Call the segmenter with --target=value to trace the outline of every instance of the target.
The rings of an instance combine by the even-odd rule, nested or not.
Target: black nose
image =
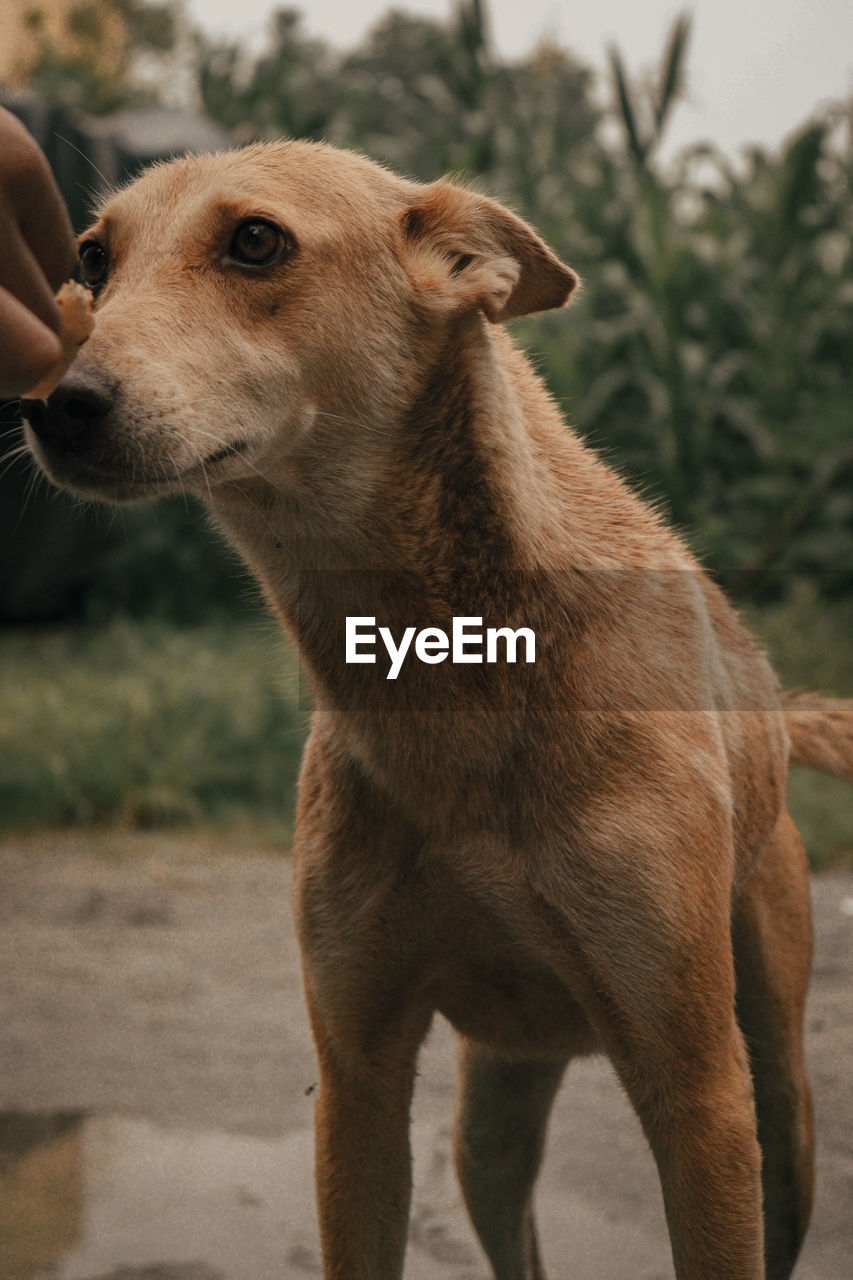
[[[58,444],[68,448],[80,445],[104,423],[115,401],[117,388],[114,380],[100,367],[82,359],[75,362],[46,402],[39,400],[25,400],[22,404],[22,414],[38,437],[46,443]]]

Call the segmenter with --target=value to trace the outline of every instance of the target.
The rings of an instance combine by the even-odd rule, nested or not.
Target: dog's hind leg
[[[461,1040],[459,1056],[459,1083],[455,1138],[456,1165],[467,1208],[497,1280],[546,1280],[538,1249],[532,1206],[532,1192],[543,1154],[546,1128],[551,1106],[565,1068],[565,1062],[511,1062],[468,1040]]]
[[[754,1086],[759,1140],[762,1149],[766,1266],[766,1280],[787,1280],[792,1271],[809,1221],[813,1188],[813,1138],[811,1102],[803,1055],[803,1018],[811,950],[807,866],[800,838],[787,813],[735,904],[733,927],[737,988],[737,1012],[749,1053]]]

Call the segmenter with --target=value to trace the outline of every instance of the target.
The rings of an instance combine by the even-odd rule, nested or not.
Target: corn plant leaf
[[[620,53],[614,46],[610,46],[608,55],[617,95],[622,124],[624,128],[630,151],[639,167],[644,167],[649,149],[648,142],[642,138],[629,84]]]
[[[655,141],[659,140],[665,126],[669,113],[683,92],[687,44],[689,39],[692,19],[688,13],[682,13],[673,25],[668,39],[661,71],[655,114]]]

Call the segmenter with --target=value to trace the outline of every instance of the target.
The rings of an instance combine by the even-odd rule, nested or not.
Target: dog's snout
[[[106,372],[89,362],[79,361],[69,370],[46,402],[37,400],[23,402],[23,414],[38,437],[44,441],[70,447],[80,443],[101,425],[113,406],[116,396],[116,383]]]

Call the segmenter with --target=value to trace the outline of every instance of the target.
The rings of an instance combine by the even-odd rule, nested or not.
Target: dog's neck
[[[213,491],[214,510],[264,585],[267,595],[298,644],[321,701],[355,717],[409,712],[417,721],[419,698],[448,698],[448,706],[464,703],[473,668],[443,666],[441,683],[427,684],[438,668],[408,663],[405,681],[383,683],[376,668],[345,664],[346,617],[372,617],[398,638],[406,627],[450,629],[453,616],[482,617],[484,626],[547,629],[557,613],[562,619],[584,610],[571,597],[583,588],[583,577],[565,570],[627,567],[633,548],[607,549],[622,529],[643,527],[636,541],[671,554],[674,541],[613,475],[567,429],[539,379],[505,335],[484,324],[434,362],[419,391],[396,421],[360,434],[356,424],[341,432],[343,463],[325,441],[310,459],[287,460],[280,475],[222,486]],[[489,676],[507,681],[507,697],[522,678],[517,666]],[[623,519],[626,503],[635,508],[633,520]]]
[[[406,578],[419,602],[454,581],[461,612],[471,612],[477,601],[478,581],[507,569],[533,568],[554,544],[547,530],[553,483],[549,460],[529,432],[529,418],[554,418],[553,435],[569,440],[543,387],[505,335],[483,322],[469,326],[464,341],[441,350],[417,389],[391,420],[379,421],[366,411],[316,412],[302,440],[261,478],[223,484],[211,492],[213,509],[263,583],[275,606],[291,618],[293,593],[304,591],[306,574],[352,572],[356,597],[358,573],[390,574]]]

